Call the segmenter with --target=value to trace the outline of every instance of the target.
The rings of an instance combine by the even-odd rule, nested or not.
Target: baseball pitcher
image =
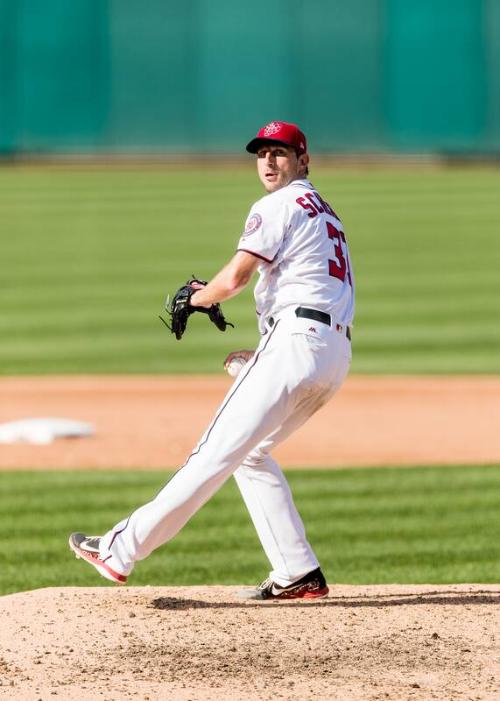
[[[155,498],[132,513],[102,536],[70,535],[71,549],[109,580],[124,584],[137,562],[174,537],[194,514],[233,473],[271,566],[269,577],[256,589],[244,594],[247,598],[270,600],[319,598],[328,595],[328,587],[297,510],[284,474],[272,456],[273,447],[285,439],[333,396],[345,380],[351,361],[351,329],[354,307],[354,279],[345,233],[339,217],[308,179],[309,158],[305,135],[296,125],[275,120],[262,128],[245,149],[256,156],[257,172],[266,194],[252,206],[234,256],[209,283],[192,278],[177,292],[167,310],[172,331],[179,340],[184,335],[190,314],[202,312],[223,332],[228,325],[219,304],[239,293],[258,271],[255,297],[260,339],[255,351],[237,350],[226,358],[228,368],[238,358],[240,371],[212,421],[187,460]]]

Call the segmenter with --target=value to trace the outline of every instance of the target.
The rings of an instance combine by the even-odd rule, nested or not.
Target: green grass
[[[341,583],[426,583],[497,582],[500,576],[500,466],[480,467],[289,471],[287,475],[311,540],[329,580]],[[45,586],[107,585],[87,564],[76,561],[67,546],[68,533],[76,529],[92,534],[104,532],[135,507],[153,497],[166,479],[165,473],[129,471],[81,472],[25,472],[0,472],[0,593],[5,593]],[[269,569],[233,479],[229,481],[174,539],[137,565],[131,580],[132,585],[238,584],[258,582]]]
[[[262,194],[250,160],[247,167],[175,166],[152,169],[13,167],[0,169],[0,216],[2,223],[0,290],[0,374],[113,372],[138,373],[219,372],[224,355],[236,347],[251,347],[257,341],[251,289],[226,304],[224,310],[237,327],[224,334],[208,327],[206,317],[194,317],[184,341],[176,343],[157,319],[167,292],[171,293],[192,273],[209,278],[232,255],[250,204]],[[489,168],[400,168],[340,169],[313,166],[312,179],[342,217],[348,234],[357,284],[357,313],[355,323],[353,372],[500,373],[500,325],[497,318],[500,293],[500,170]]]

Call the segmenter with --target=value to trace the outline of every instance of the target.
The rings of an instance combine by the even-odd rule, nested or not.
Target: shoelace
[[[265,580],[259,585],[258,590],[264,590],[268,588],[273,585],[274,582],[273,582],[271,578],[268,578]]]
[[[94,549],[99,552],[100,538],[101,537],[92,537],[86,539],[86,543],[85,543],[88,548]]]

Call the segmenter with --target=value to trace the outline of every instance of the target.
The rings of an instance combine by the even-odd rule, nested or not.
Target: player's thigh
[[[300,425],[323,404],[338,384],[334,375],[325,380],[325,360],[331,350],[311,350],[308,342],[301,339],[294,339],[287,329],[275,328],[268,336],[263,338],[254,356],[231,387],[223,401],[208,432],[219,440],[219,444],[232,452],[240,452],[242,445],[249,452],[265,439],[275,442],[282,440]],[[217,441],[211,440],[212,445],[217,445]]]
[[[283,418],[282,422],[266,435],[250,453],[248,457],[251,462],[255,461],[259,462],[277,446],[308,421],[308,419],[322,407],[334,393],[334,389],[326,388],[312,392],[308,396],[304,396],[300,402],[294,407],[293,411],[289,411]]]

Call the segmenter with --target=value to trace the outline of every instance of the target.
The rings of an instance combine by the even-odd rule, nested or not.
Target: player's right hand
[[[231,352],[225,359],[224,362],[224,369],[227,369],[227,367],[231,362],[233,360],[237,358],[243,358],[247,362],[252,358],[255,352],[254,350],[240,350]]]

